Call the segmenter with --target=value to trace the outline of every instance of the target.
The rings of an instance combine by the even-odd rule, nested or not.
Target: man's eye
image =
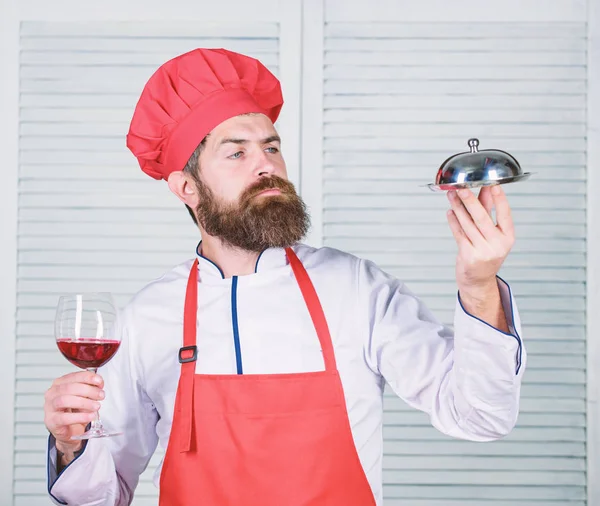
[[[279,151],[278,148],[274,147],[270,147],[266,149],[268,152],[273,153],[273,154],[278,152]]]
[[[233,154],[234,155],[229,156],[229,158],[236,159],[240,157],[244,153],[241,151],[239,151]]]

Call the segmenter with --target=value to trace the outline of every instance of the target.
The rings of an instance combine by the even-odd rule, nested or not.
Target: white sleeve
[[[158,416],[153,404],[145,393],[142,381],[135,366],[135,336],[128,322],[128,307],[122,312],[123,320],[122,341],[118,351],[108,364],[97,371],[104,378],[106,395],[100,410],[100,417],[106,429],[124,433],[117,436],[88,440],[81,454],[57,475],[56,450],[53,436],[49,438],[47,459],[48,475],[48,492],[53,502],[58,505],[99,506],[126,506],[131,504],[140,475],[145,469],[156,448],[158,440],[155,429]]]
[[[506,283],[498,278],[498,284],[510,334],[505,333],[466,313],[457,297],[453,331],[439,322],[422,302],[399,281],[381,270],[370,261],[361,261],[359,268],[359,298],[368,308],[367,320],[369,339],[367,347],[367,360],[372,369],[383,377],[395,393],[411,406],[429,414],[433,426],[446,435],[476,441],[490,441],[506,436],[514,426],[518,417],[521,382],[526,362],[526,353],[522,343],[519,316],[510,289]]]

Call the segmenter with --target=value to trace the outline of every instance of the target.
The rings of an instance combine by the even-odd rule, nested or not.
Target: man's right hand
[[[64,465],[68,464],[74,458],[73,454],[81,448],[83,442],[79,440],[71,440],[72,436],[82,434],[89,422],[94,420],[100,407],[99,401],[104,398],[102,377],[89,371],[82,371],[65,375],[55,380],[45,394],[44,415],[44,421],[47,428],[56,440],[56,449],[64,455]]]

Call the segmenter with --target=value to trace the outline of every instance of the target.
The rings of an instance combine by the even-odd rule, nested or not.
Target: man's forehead
[[[253,113],[236,116],[228,119],[219,124],[211,131],[209,135],[214,138],[250,136],[255,136],[256,138],[265,137],[272,135],[277,135],[273,124],[269,118],[262,114]]]

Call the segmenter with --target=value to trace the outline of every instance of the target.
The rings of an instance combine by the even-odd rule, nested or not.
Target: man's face
[[[309,220],[304,204],[287,178],[286,166],[280,151],[280,140],[270,119],[262,114],[255,114],[234,117],[222,123],[211,132],[207,139],[199,161],[200,171],[194,178],[199,199],[199,203],[195,210],[200,225],[207,234],[219,238],[226,244],[249,251],[259,252],[269,247],[287,247],[302,239],[308,230]]]

